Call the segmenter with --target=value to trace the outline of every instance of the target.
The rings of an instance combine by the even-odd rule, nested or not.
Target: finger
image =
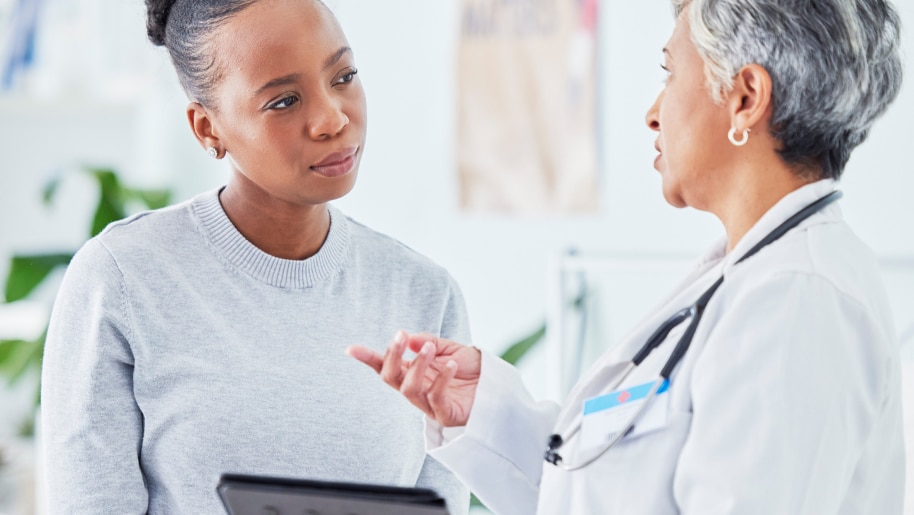
[[[451,381],[455,376],[458,366],[456,361],[450,360],[446,364],[439,372],[439,374],[430,387],[426,397],[431,410],[435,414],[434,418],[444,425],[454,422],[454,415],[451,411],[453,402],[449,399],[448,391]]]
[[[345,349],[346,354],[358,360],[372,368],[376,372],[380,373],[383,363],[383,356],[376,352],[366,347],[357,345],[351,345]]]
[[[441,347],[439,337],[430,333],[415,333],[413,334],[406,334],[407,346],[411,351],[418,353],[425,344],[427,342],[432,342],[434,345],[436,350],[432,355],[438,355],[438,349]]]
[[[395,336],[393,341],[388,347],[384,357],[382,366],[379,373],[384,381],[391,386],[399,390],[404,371],[402,356],[405,350],[406,340],[406,333],[403,331],[398,331]]]
[[[425,391],[426,374],[430,363],[434,357],[435,345],[431,342],[427,342],[419,351],[416,357],[411,363],[405,374],[399,391],[411,402],[429,416],[434,416],[426,398]]]

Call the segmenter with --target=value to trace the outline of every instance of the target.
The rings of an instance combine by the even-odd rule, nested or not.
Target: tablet
[[[446,502],[432,489],[386,486],[380,485],[283,478],[234,474],[222,474],[217,491],[229,515],[447,515]]]

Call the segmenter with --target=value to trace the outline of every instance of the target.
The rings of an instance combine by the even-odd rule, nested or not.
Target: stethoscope
[[[574,471],[589,465],[602,456],[619,441],[631,432],[642,413],[660,391],[665,391],[672,372],[688,350],[708,302],[725,279],[722,274],[692,305],[677,312],[667,320],[649,337],[644,345],[635,355],[619,377],[607,391],[614,391],[667,337],[672,330],[690,317],[690,322],[642,403],[629,419],[623,430],[618,432],[603,448],[582,462],[572,465],[565,464],[557,449],[581,430],[581,422],[577,423],[568,435],[564,437],[558,433],[550,435],[544,457],[546,461],[565,471]],[[779,238],[805,220],[842,196],[841,191],[834,191],[808,205],[789,218],[773,230],[741,257],[735,264],[740,263]]]

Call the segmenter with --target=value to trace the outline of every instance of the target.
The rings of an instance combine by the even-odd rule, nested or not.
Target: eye
[[[342,74],[338,78],[334,80],[333,86],[346,84],[352,82],[357,74],[358,74],[358,70],[354,68],[349,68]]]
[[[671,76],[671,70],[664,65],[660,64],[661,69],[663,70],[665,74],[664,78],[662,82],[665,84],[668,82]]]
[[[298,97],[294,95],[289,95],[269,105],[268,109],[282,110],[290,107],[299,101]]]

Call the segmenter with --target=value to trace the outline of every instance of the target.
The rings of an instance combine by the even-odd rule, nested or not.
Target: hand
[[[413,404],[423,411],[428,417],[447,427],[466,425],[474,400],[481,369],[481,354],[478,349],[428,334],[409,334],[404,331],[399,331],[383,356],[370,349],[360,346],[351,346],[346,349],[347,354],[370,366],[379,373],[383,381],[399,391]],[[404,361],[402,356],[407,348],[418,354],[412,361]]]

